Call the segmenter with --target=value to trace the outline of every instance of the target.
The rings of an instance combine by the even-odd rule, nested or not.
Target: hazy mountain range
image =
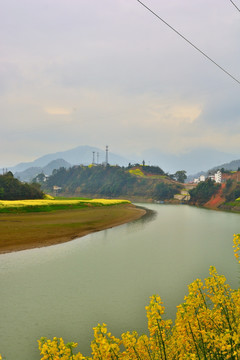
[[[114,165],[126,166],[130,163],[140,163],[144,160],[147,165],[159,165],[165,172],[174,173],[178,170],[186,170],[188,174],[193,174],[201,172],[206,172],[210,169],[223,167],[227,169],[226,164],[231,162],[229,166],[239,166],[236,159],[240,158],[238,155],[223,152],[208,148],[197,148],[181,154],[175,155],[163,152],[158,149],[148,149],[137,155],[132,154],[128,157],[126,157],[113,153],[109,150],[108,160],[109,164]],[[106,161],[106,156],[105,150],[89,146],[78,146],[78,147],[65,151],[48,154],[38,158],[34,161],[20,163],[13,167],[9,168],[20,180],[28,181],[39,173],[43,172],[48,175],[50,175],[53,169],[57,169],[60,167],[68,167],[81,164],[86,165],[93,163],[93,152],[95,152],[94,157],[95,162],[100,164]]]
[[[71,167],[71,164],[66,161],[62,159],[58,159],[52,161],[45,166],[43,167],[39,167],[35,166],[29,167],[26,170],[22,171],[18,171],[14,173],[15,177],[22,181],[29,182],[40,173],[44,173],[46,175],[51,175],[54,169],[58,169],[61,167],[67,168]]]

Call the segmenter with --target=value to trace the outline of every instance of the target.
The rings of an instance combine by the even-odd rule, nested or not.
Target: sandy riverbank
[[[119,225],[135,220],[143,216],[146,212],[144,209],[138,208],[132,204],[123,204],[119,205],[98,207],[91,207],[82,209],[66,210],[62,210],[46,213],[42,212],[38,213],[16,214],[0,214],[0,254],[34,248],[47,246],[66,242],[78,237],[81,237],[90,233],[113,227]]]

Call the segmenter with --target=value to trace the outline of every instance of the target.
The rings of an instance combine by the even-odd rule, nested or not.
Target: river
[[[187,285],[196,278],[203,279],[208,276],[208,270],[211,265],[215,265],[219,273],[224,274],[232,287],[236,288],[239,284],[239,267],[234,259],[232,247],[233,234],[240,232],[239,214],[214,211],[181,205],[140,204],[156,212],[152,215],[134,222],[92,234],[67,243],[48,247],[0,255],[0,351],[6,360],[40,360],[37,341],[41,336],[52,337],[63,337],[65,341],[75,341],[79,343],[79,350],[85,355],[90,355],[90,343],[93,333],[92,328],[99,323],[107,323],[109,330],[116,336],[127,330],[136,330],[140,333],[147,332],[147,323],[145,308],[149,301],[149,295],[160,294],[166,307],[166,317],[174,318],[177,305],[182,302],[187,290]]]

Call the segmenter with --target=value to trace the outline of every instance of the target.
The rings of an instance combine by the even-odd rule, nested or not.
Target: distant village
[[[208,176],[202,175],[200,175],[197,179],[196,177],[193,181],[193,183],[198,184],[199,182],[203,182],[210,178],[212,180],[216,182],[217,183],[222,183],[222,173],[219,169],[217,172],[213,174],[209,174]]]

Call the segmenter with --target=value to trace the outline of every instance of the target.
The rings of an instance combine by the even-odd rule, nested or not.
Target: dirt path
[[[62,210],[46,213],[10,214],[0,214],[0,254],[14,251],[18,251],[33,248],[47,246],[69,241],[75,238],[83,236],[90,233],[126,223],[141,217],[145,214],[145,210],[138,208],[131,204],[122,204],[120,205],[108,206],[89,208],[61,211]]]

